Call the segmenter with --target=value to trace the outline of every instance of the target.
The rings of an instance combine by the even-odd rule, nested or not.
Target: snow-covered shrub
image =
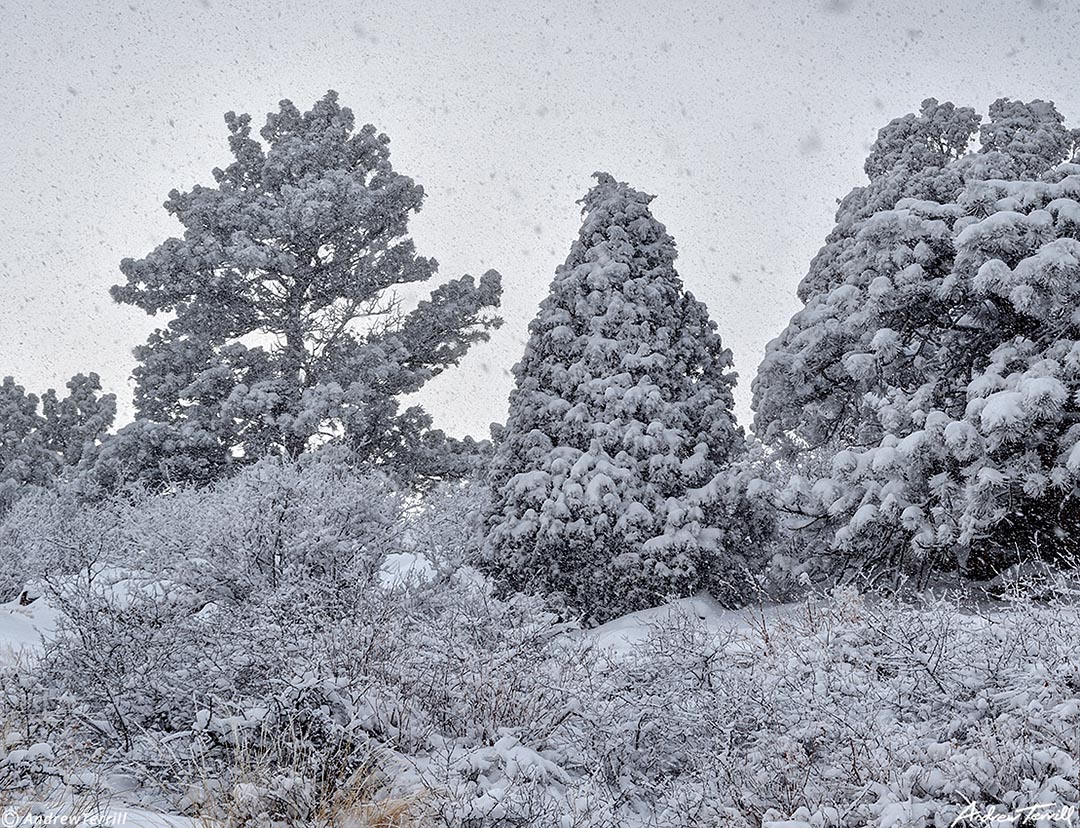
[[[410,800],[423,791],[432,791],[428,808],[445,817],[445,824],[463,824],[458,817],[481,815],[497,803],[502,812],[526,813],[534,795],[568,776],[558,760],[547,754],[559,745],[554,737],[577,709],[574,689],[583,673],[571,669],[557,640],[562,631],[532,598],[501,602],[468,578],[425,585],[349,589],[331,599],[312,601],[284,592],[268,605],[250,605],[241,616],[229,614],[220,631],[261,624],[280,633],[239,649],[270,655],[265,664],[252,665],[248,684],[199,697],[202,708],[168,740],[178,792],[209,778],[228,791],[244,783],[248,794],[262,804],[317,802],[322,769],[333,766],[342,777],[362,770],[374,788],[397,800]],[[219,663],[222,645],[220,641],[201,657]],[[258,766],[259,785],[253,781],[252,763]],[[506,766],[505,755],[514,755],[516,764]]]
[[[44,666],[53,687],[69,690],[86,703],[100,732],[129,750],[136,734],[152,729],[171,731],[190,721],[199,705],[216,694],[248,693],[257,698],[266,691],[260,671],[284,669],[292,635],[309,625],[346,590],[368,589],[385,555],[398,548],[400,537],[399,497],[381,476],[356,472],[333,450],[306,457],[302,463],[267,459],[212,487],[157,494],[136,491],[89,503],[64,490],[44,490],[20,500],[0,529],[5,558],[17,562],[10,584],[34,583],[62,613],[59,628],[47,648]]]
[[[387,553],[400,548],[402,527],[400,495],[382,475],[353,468],[345,451],[330,447],[296,462],[270,457],[213,486],[154,493],[137,487],[87,503],[78,489],[41,490],[22,499],[0,525],[0,570],[11,589],[33,580],[48,582],[55,591],[74,574],[93,579],[98,571],[116,569],[148,573],[191,588],[205,601],[239,601],[255,590],[272,590],[286,582],[321,581],[328,587],[372,576]]]
[[[18,596],[27,581],[27,570],[28,566],[24,544],[20,535],[20,526],[22,522],[18,517],[13,517],[12,512],[20,508],[18,499],[0,520],[0,603],[11,600]],[[26,500],[26,492],[21,499]]]
[[[376,664],[377,688],[363,699],[368,731],[397,748],[399,758],[387,767],[400,791],[431,790],[440,824],[488,826],[543,821],[571,785],[575,775],[588,767],[588,758],[577,753],[567,735],[575,731],[581,707],[580,687],[586,685],[591,661],[586,649],[564,638],[569,627],[556,623],[538,599],[519,596],[507,602],[492,596],[486,587],[467,579],[452,587],[403,588],[393,596],[405,613],[394,618],[400,630],[380,648],[386,661]],[[374,631],[361,629],[358,645]]]
[[[485,481],[467,479],[443,484],[426,493],[407,507],[405,514],[405,530],[408,545],[420,550],[438,568],[446,573],[457,571],[464,565],[476,563],[483,543],[484,517],[490,505],[490,490]]]
[[[56,584],[83,571],[90,572],[109,565],[110,560],[131,560],[130,552],[123,529],[124,520],[131,515],[134,504],[117,500],[90,507],[60,488],[36,488],[25,491],[0,523],[0,599],[14,598],[29,584],[50,582]]]
[[[1017,601],[985,611],[939,601],[921,607],[870,599],[848,590],[823,600],[720,616],[656,612],[643,642],[608,650],[625,623],[586,632],[558,624],[537,598],[498,599],[475,576],[437,574],[423,582],[362,583],[317,595],[302,587],[259,593],[239,604],[184,611],[184,600],[162,600],[125,618],[114,613],[84,649],[65,632],[39,665],[26,665],[21,702],[7,677],[0,703],[53,724],[19,737],[18,751],[45,741],[105,776],[116,768],[142,783],[138,793],[197,816],[243,824],[327,825],[348,799],[355,814],[405,808],[423,824],[450,828],[668,826],[759,826],[776,822],[800,828],[926,828],[950,823],[968,803],[1016,808],[1037,802],[1075,801],[1080,728],[1080,621],[1072,608]],[[130,747],[120,737],[116,709],[126,717]],[[108,660],[124,655],[128,668],[115,671]],[[145,654],[123,643],[137,635]],[[134,675],[148,686],[132,693]]]
[[[191,714],[192,694],[205,683],[212,685],[214,674],[203,660],[207,641],[198,624],[188,622],[192,614],[190,592],[148,574],[105,572],[92,577],[78,576],[65,584],[61,593],[49,596],[64,612],[54,640],[47,645],[43,665],[52,688],[79,696],[94,728],[124,750],[131,750],[136,736],[148,727],[173,727]]]
[[[322,567],[282,566],[276,581],[265,579],[255,588],[236,589],[221,574],[222,559],[282,543],[278,558],[309,548],[340,550],[340,540],[361,537],[361,524],[331,520],[337,503],[353,502],[355,516],[382,503],[370,490],[333,486],[321,471],[273,466],[268,480],[255,478],[258,468],[212,488],[152,496],[128,512],[129,504],[84,504],[88,520],[119,517],[120,543],[105,561],[48,581],[47,597],[64,615],[34,671],[77,711],[67,726],[140,770],[136,775],[186,799],[194,812],[256,823],[267,817],[317,825],[330,788],[366,773],[363,793],[410,804],[421,789],[440,790],[438,813],[490,813],[495,796],[502,811],[530,812],[536,791],[523,782],[539,774],[565,779],[561,762],[547,756],[554,735],[577,710],[575,690],[585,668],[567,659],[564,630],[535,598],[496,599],[481,577],[431,552],[443,565],[426,580],[384,580],[372,576],[383,554],[383,522],[371,518],[371,544],[348,552],[375,564],[340,569],[334,579]],[[254,480],[275,492],[277,502],[298,510],[279,533],[251,534],[250,548],[224,530],[229,519],[279,516],[245,488]],[[180,525],[201,510],[200,530]],[[314,531],[329,547],[304,547]],[[519,780],[502,802],[506,780]],[[304,510],[318,501],[322,517]],[[503,762],[512,742],[514,763]]]
[[[220,484],[209,497],[214,507],[207,527],[217,536],[210,549],[222,560],[231,559],[243,568],[249,578],[272,589],[284,583],[312,579],[324,582],[329,587],[371,577],[384,556],[400,543],[401,503],[391,484],[378,474],[363,474],[350,467],[346,453],[330,447],[298,463],[278,458],[263,459],[229,481]]]
[[[637,800],[658,802],[673,786],[711,770],[715,745],[727,740],[729,748],[743,740],[740,732],[754,723],[740,708],[752,704],[753,696],[745,697],[738,706],[731,703],[739,698],[730,684],[738,675],[718,669],[724,661],[724,650],[733,640],[728,636],[718,637],[701,625],[699,619],[678,611],[665,619],[655,622],[648,637],[632,656],[612,662],[599,678],[604,684],[589,712],[588,726],[580,732],[596,759],[605,785],[617,792],[619,801],[629,804]]]
[[[1012,810],[1038,803],[1075,803],[1080,710],[1075,698],[1080,687],[1080,622],[1074,609],[1020,603],[989,615],[940,601],[921,607],[875,602],[847,590],[826,601],[753,614],[735,632],[709,631],[695,618],[677,615],[656,625],[647,643],[596,676],[600,688],[583,713],[589,724],[579,732],[624,808],[664,818],[643,824],[758,826],[775,822],[788,828],[907,826],[913,828],[949,825],[969,802]]]

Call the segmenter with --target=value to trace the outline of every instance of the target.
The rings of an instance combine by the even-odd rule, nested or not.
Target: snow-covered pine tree
[[[675,242],[648,209],[652,198],[600,172],[597,184],[584,196],[584,225],[530,327],[524,358],[515,366],[516,388],[511,392],[509,414],[491,469],[492,500],[485,553],[486,564],[514,589],[555,594],[596,621],[707,587],[731,597],[744,577],[741,565],[751,524],[729,482],[717,476],[746,445],[732,414],[733,362],[704,306],[685,290],[675,267]]]
[[[399,413],[397,400],[456,362],[500,320],[492,313],[501,295],[499,275],[491,270],[476,284],[469,275],[443,284],[407,314],[400,309],[398,290],[436,275],[437,262],[418,256],[406,230],[409,216],[420,209],[424,189],[391,167],[387,137],[368,125],[354,131],[354,115],[330,92],[303,114],[288,100],[268,116],[259,141],[251,135],[251,116],[226,114],[233,163],[214,172],[215,186],[170,193],[164,207],[184,226],[183,238],[169,238],[143,259],[122,261],[126,283],[111,289],[115,300],[174,317],[137,350],[135,405],[138,419],[104,449],[99,460],[105,476],[214,478],[237,459],[251,460],[269,454],[297,455],[316,442],[343,436],[360,459],[404,474],[415,469],[414,450],[427,461],[434,441],[426,414],[417,407]]]
[[[895,252],[883,236],[921,232],[900,221],[868,231],[865,226],[876,214],[890,210],[903,198],[949,203],[961,193],[964,181],[951,162],[965,154],[981,118],[973,110],[928,98],[918,113],[897,118],[881,129],[864,167],[870,183],[855,188],[839,203],[835,226],[797,289],[804,306],[792,318],[785,330],[769,346],[752,385],[755,432],[768,444],[789,454],[811,454],[803,460],[812,463],[819,448],[869,444],[881,435],[872,406],[864,398],[877,379],[852,376],[842,361],[851,349],[867,345],[879,325],[865,303],[869,283],[882,271],[900,270],[916,260],[910,252],[922,241],[923,268],[934,269],[928,258],[947,241],[920,238],[908,243],[901,239]],[[918,326],[940,312],[927,280],[906,278],[896,306],[902,319],[893,320],[896,325]],[[890,258],[894,252],[903,257],[894,263]]]
[[[867,164],[868,173],[888,177],[865,188],[900,196],[865,200],[874,207],[848,222],[840,254],[816,258],[803,298],[806,306],[771,346],[755,384],[756,430],[775,446],[808,451],[818,461],[817,474],[796,475],[784,495],[784,508],[827,528],[834,548],[854,564],[894,576],[906,570],[958,565],[972,575],[987,575],[1023,558],[1059,559],[1080,552],[1080,512],[1076,496],[1080,459],[1077,401],[1080,390],[1080,233],[1080,167],[1064,163],[1075,142],[1053,105],[1039,100],[1027,104],[1001,99],[992,106],[976,154],[959,152],[975,120],[965,114],[947,155],[931,156],[922,169],[926,139],[913,115],[884,128]],[[934,192],[911,192],[908,180],[936,181]],[[811,278],[823,257],[831,258],[829,278]],[[904,154],[903,142],[914,142],[916,149]]]
[[[66,384],[69,394],[62,398],[51,388],[42,397],[43,429],[47,447],[55,453],[63,464],[70,466],[78,465],[87,451],[93,451],[112,425],[117,410],[115,394],[101,394],[102,388],[99,375],[91,371],[90,375],[77,374]]]
[[[41,484],[51,478],[55,470],[54,460],[45,448],[42,432],[44,421],[38,410],[39,401],[36,395],[28,393],[9,376],[0,383],[0,511],[19,486],[25,484]]]
[[[0,511],[23,485],[48,485],[63,468],[77,465],[86,449],[96,445],[111,425],[116,411],[115,395],[102,393],[98,374],[92,373],[88,375],[76,374],[67,384],[69,395],[62,398],[51,388],[39,399],[36,394],[28,393],[9,376],[0,384]]]

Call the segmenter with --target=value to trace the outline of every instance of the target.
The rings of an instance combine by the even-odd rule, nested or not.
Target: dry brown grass
[[[422,797],[402,798],[388,797],[376,800],[371,799],[372,792],[366,780],[362,780],[357,784],[345,787],[336,792],[329,804],[329,809],[320,815],[317,823],[335,828],[426,828],[431,825],[428,808]]]
[[[268,824],[302,828],[427,828],[432,824],[426,796],[396,797],[389,795],[375,752],[366,754],[348,739],[314,749],[303,737],[296,723],[287,722],[261,728],[253,734],[232,733],[227,765],[211,767],[204,761],[177,758],[177,779],[187,779],[190,813],[204,828],[265,828]]]

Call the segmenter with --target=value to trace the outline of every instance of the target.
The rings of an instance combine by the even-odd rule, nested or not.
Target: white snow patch
[[[40,652],[43,642],[54,634],[60,612],[44,598],[40,598],[23,607],[17,599],[0,605],[0,666],[13,665],[23,657]]]
[[[421,554],[406,552],[388,554],[379,570],[379,583],[383,588],[390,589],[406,584],[430,582],[437,574],[435,568],[429,560]]]
[[[696,597],[680,599],[658,607],[643,610],[619,617],[585,633],[586,638],[596,646],[618,655],[631,655],[647,640],[654,629],[682,618],[702,624],[711,635],[720,639],[749,637],[762,629],[762,623],[803,609],[803,604],[775,605],[762,608],[748,607],[733,610],[725,608],[707,594],[700,594]]]

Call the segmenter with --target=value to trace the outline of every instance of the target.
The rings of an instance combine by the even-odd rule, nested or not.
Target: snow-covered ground
[[[0,667],[11,665],[20,660],[39,651],[44,638],[51,636],[55,630],[59,613],[49,601],[42,597],[24,606],[16,599],[0,605]]]
[[[725,608],[706,593],[694,597],[675,600],[659,607],[634,612],[608,622],[594,629],[583,632],[583,636],[598,646],[616,654],[631,655],[656,631],[680,622],[694,624],[706,634],[719,640],[742,640],[749,636],[758,635],[777,619],[791,616],[804,608],[803,604],[774,605],[736,609]]]
[[[359,633],[357,642],[385,653],[358,674],[356,691],[306,656],[297,662],[304,671],[265,686],[284,689],[261,704],[260,722],[225,704],[165,727],[157,724],[126,751],[102,736],[57,719],[46,736],[25,737],[10,723],[0,746],[0,771],[33,783],[8,802],[4,827],[28,816],[62,815],[87,804],[70,792],[96,782],[94,804],[116,824],[155,828],[192,828],[213,823],[207,811],[191,812],[192,795],[156,786],[164,755],[200,745],[239,766],[215,766],[232,780],[214,794],[231,807],[248,807],[297,783],[281,765],[253,766],[224,750],[219,737],[258,737],[271,709],[289,703],[302,715],[341,716],[353,731],[379,740],[388,798],[418,805],[431,820],[385,824],[408,826],[476,824],[489,828],[515,818],[538,828],[561,825],[698,828],[932,828],[952,824],[967,803],[1016,809],[1073,801],[1080,753],[1080,629],[1073,606],[1024,603],[958,607],[942,600],[921,607],[868,599],[849,590],[802,603],[728,611],[704,595],[627,615],[588,631],[557,624],[530,604],[500,603],[475,586],[433,585],[435,574],[423,559],[410,553],[392,556],[381,569],[372,604],[349,629],[286,632],[287,647],[300,634],[354,648],[338,636]],[[48,598],[0,605],[0,668],[11,681],[31,681],[43,638],[55,636],[59,614]],[[159,699],[161,682],[212,680],[179,664],[149,675]],[[104,720],[110,713],[90,696],[69,703]],[[134,592],[123,587],[110,595],[125,612]],[[270,663],[276,652],[246,652],[247,663]],[[217,784],[197,765],[193,777],[199,787]],[[241,627],[227,624],[221,634],[243,640]],[[378,615],[380,621],[366,632],[355,625]],[[289,734],[295,719],[269,725]],[[377,824],[355,819],[352,828]]]

